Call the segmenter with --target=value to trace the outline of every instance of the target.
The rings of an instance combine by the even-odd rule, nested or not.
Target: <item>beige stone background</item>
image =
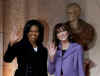
[[[93,25],[96,30],[97,34],[97,38],[95,46],[93,47],[89,53],[89,57],[95,62],[96,66],[90,70],[91,74],[90,76],[100,76],[100,33],[99,35],[100,31],[100,0],[0,0],[0,76],[2,76],[2,65],[3,67],[2,57],[4,53],[7,48],[7,47],[9,40],[9,36],[10,34],[13,30],[13,28],[19,28],[19,27],[23,28],[24,24],[25,24],[26,20],[31,19],[39,19],[43,21],[46,24],[45,27],[47,30],[45,33],[45,44],[46,42],[49,43],[52,39],[52,33],[53,27],[56,23],[61,22],[63,22],[67,20],[66,14],[65,12],[65,8],[67,4],[71,2],[75,2],[79,3],[82,8],[82,14],[81,16],[84,20]],[[7,76],[13,76],[14,71],[16,68],[16,61],[14,61],[10,64],[9,71],[9,75]],[[48,26],[49,26],[49,30],[48,31]],[[49,37],[48,39],[48,35],[49,33]],[[13,68],[13,69],[10,68],[14,67]]]

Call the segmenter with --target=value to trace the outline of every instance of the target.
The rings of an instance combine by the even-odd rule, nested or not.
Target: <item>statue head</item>
[[[81,13],[81,9],[79,5],[76,3],[72,3],[68,5],[66,10],[68,18],[69,21],[73,21],[79,19],[80,13]]]

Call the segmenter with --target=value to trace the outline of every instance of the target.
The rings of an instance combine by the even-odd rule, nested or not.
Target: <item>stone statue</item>
[[[67,14],[68,21],[65,23],[68,24],[71,26],[72,32],[72,39],[73,41],[78,43],[82,45],[84,50],[84,53],[86,53],[87,53],[87,51],[94,46],[95,38],[95,34],[96,36],[95,31],[95,30],[93,26],[89,24],[85,21],[81,19],[80,18],[81,10],[80,6],[76,3],[72,3],[68,5],[66,10]],[[85,70],[86,76],[89,76],[89,68],[91,64],[90,65],[91,61],[87,55],[87,54],[86,55],[84,54],[85,60],[84,59]]]

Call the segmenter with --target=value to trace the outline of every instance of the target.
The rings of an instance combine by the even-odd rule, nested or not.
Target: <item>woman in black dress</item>
[[[43,46],[42,41],[43,43],[43,24],[39,23],[41,22],[37,20],[29,20],[26,24],[24,28],[23,37],[19,42],[13,44],[13,45],[10,43],[9,42],[8,48],[4,56],[4,61],[5,63],[9,63],[16,57],[17,57],[18,69],[16,71],[14,76],[47,76],[47,49]]]

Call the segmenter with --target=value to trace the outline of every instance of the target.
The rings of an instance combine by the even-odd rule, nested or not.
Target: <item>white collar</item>
[[[33,48],[36,53],[38,51],[38,47],[34,47],[36,48]]]

